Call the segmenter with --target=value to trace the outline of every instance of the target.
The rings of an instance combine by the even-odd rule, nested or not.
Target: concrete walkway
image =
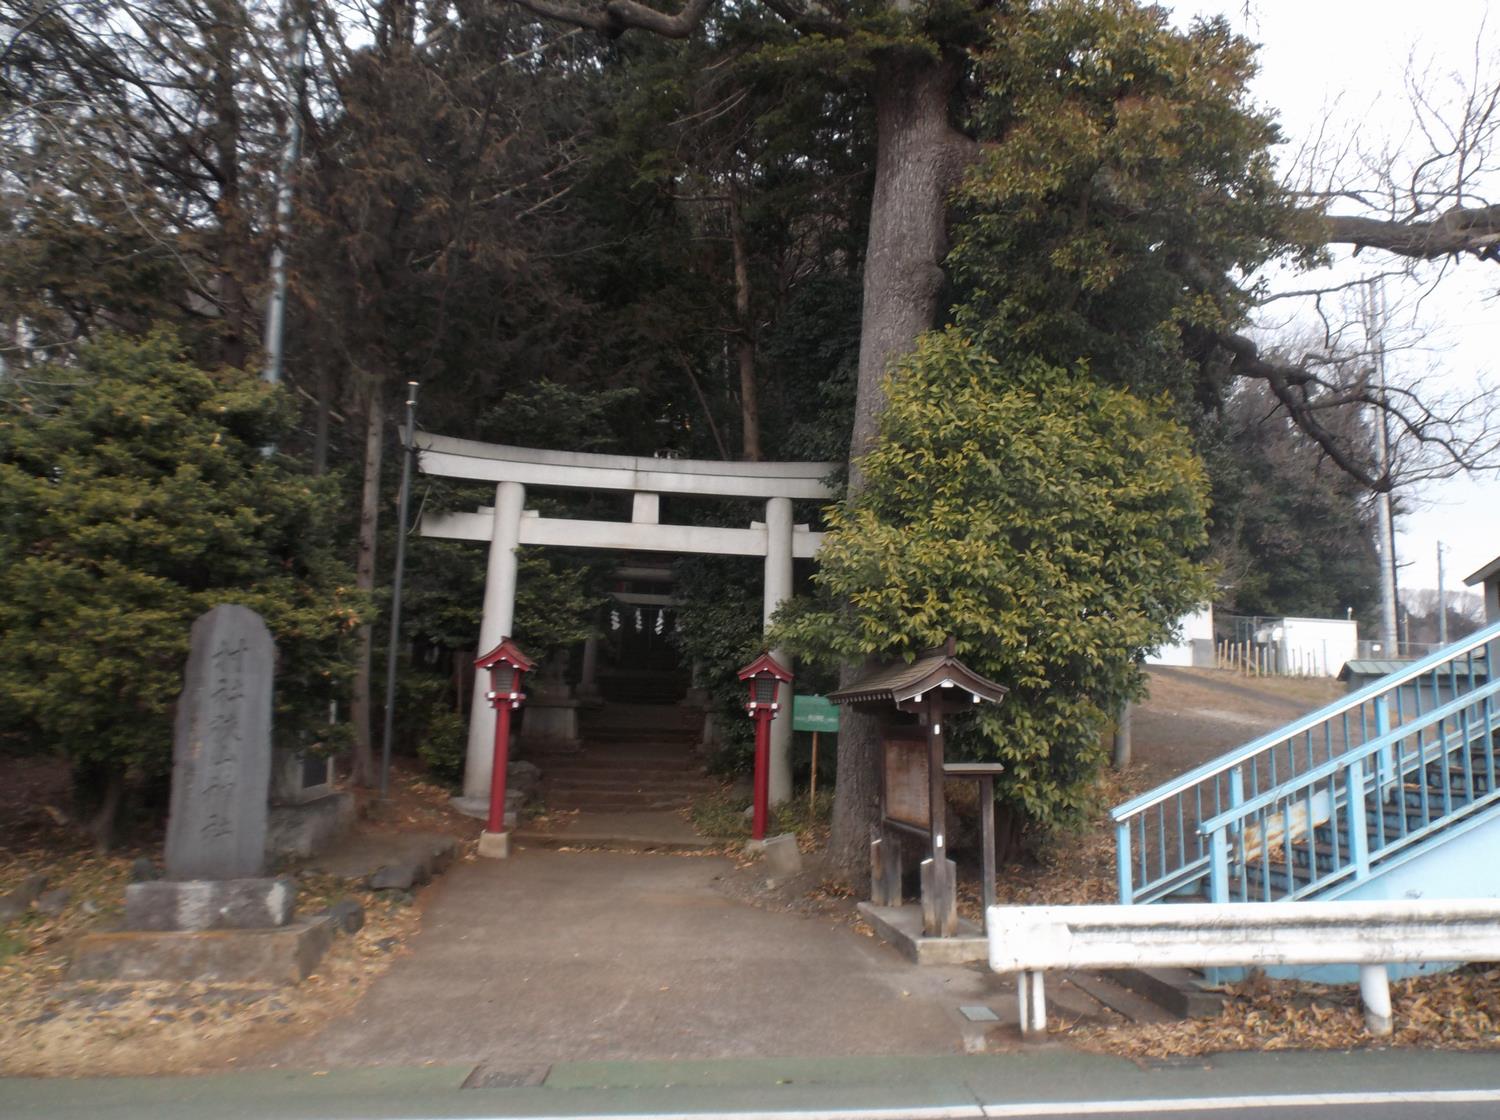
[[[960,1005],[1010,1006],[1009,987],[980,967],[915,967],[881,942],[827,918],[764,911],[716,892],[713,881],[731,865],[721,857],[521,849],[509,860],[459,864],[431,888],[421,933],[351,1014],[295,1045],[242,1063],[317,1070],[360,1066],[483,1063],[500,1079],[524,1080],[553,1063],[583,1060],[655,1060],[956,1053],[965,1045]]]

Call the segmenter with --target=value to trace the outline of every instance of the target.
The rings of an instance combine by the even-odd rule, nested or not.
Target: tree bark
[[[214,22],[205,30],[205,41],[213,56],[211,94],[214,119],[211,133],[219,190],[216,203],[218,260],[216,300],[222,317],[222,358],[230,367],[245,368],[249,353],[247,311],[245,292],[250,234],[241,187],[240,154],[242,115],[236,92],[238,72],[237,48],[242,35],[243,17],[233,5],[221,2],[213,5]]]
[[[850,457],[850,497],[864,487],[858,459],[873,447],[884,402],[883,381],[893,360],[911,352],[918,336],[935,325],[945,279],[942,264],[947,251],[946,202],[974,146],[951,127],[947,110],[961,70],[957,58],[934,59],[923,54],[890,52],[876,59],[874,95],[877,133],[876,170],[865,266],[858,384]],[[841,721],[829,858],[851,885],[862,892],[868,880],[870,827],[878,814],[880,718],[846,709]],[[840,682],[846,685],[866,670],[865,666],[845,666]]]
[[[891,52],[877,59],[874,95],[877,134],[875,179],[863,279],[863,299],[857,393],[850,452],[851,464],[850,491],[855,494],[864,485],[858,461],[873,446],[885,401],[882,384],[893,360],[910,352],[918,336],[934,325],[945,277],[942,264],[947,252],[946,202],[975,146],[951,127],[947,108],[959,76],[959,61],[951,56],[937,61],[924,54]]]
[[[1320,220],[1325,242],[1352,245],[1354,249],[1373,248],[1413,259],[1430,260],[1452,255],[1468,254],[1487,260],[1500,259],[1500,204],[1465,208],[1455,207],[1429,219],[1409,222],[1366,217],[1325,215]]]
[[[326,474],[329,454],[330,416],[332,409],[332,376],[325,367],[319,371],[315,412],[314,439],[311,468],[314,475],[320,477]]]
[[[755,368],[755,346],[751,313],[751,295],[748,260],[737,188],[731,183],[729,194],[729,216],[734,272],[736,327],[735,331],[737,364],[739,374],[742,429],[742,460],[758,463],[763,457],[760,433],[760,413]]]
[[[379,487],[384,440],[384,401],[379,385],[372,382],[367,391],[365,448],[355,585],[368,594],[374,587],[379,504]],[[354,731],[350,776],[356,785],[366,786],[374,784],[374,775],[371,721],[371,672],[373,628],[367,623],[359,628],[357,647],[357,661],[351,699],[351,720]]]

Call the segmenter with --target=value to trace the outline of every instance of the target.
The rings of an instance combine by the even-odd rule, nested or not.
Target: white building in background
[[[1500,557],[1496,557],[1493,561],[1466,578],[1465,583],[1470,586],[1481,585],[1484,598],[1486,623],[1500,622]]]
[[[1337,677],[1346,662],[1358,656],[1358,623],[1352,620],[1285,617],[1279,620],[1268,620],[1263,629],[1256,634],[1257,643],[1275,649],[1279,673],[1293,675]]]
[[[1200,610],[1184,617],[1179,623],[1179,636],[1177,641],[1163,646],[1145,657],[1146,664],[1182,667],[1211,667],[1215,664],[1213,611],[1211,606],[1205,606]]]

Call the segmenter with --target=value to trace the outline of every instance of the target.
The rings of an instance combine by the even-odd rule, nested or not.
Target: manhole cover
[[[481,1064],[468,1076],[461,1087],[465,1089],[502,1089],[539,1086],[544,1082],[550,1070],[550,1065],[514,1066],[504,1066]]]

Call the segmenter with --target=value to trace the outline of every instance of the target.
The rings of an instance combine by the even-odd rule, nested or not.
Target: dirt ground
[[[1143,789],[1148,789],[1215,758],[1237,746],[1341,697],[1346,689],[1339,681],[1323,678],[1255,678],[1217,670],[1154,667],[1149,674],[1150,697],[1132,712],[1133,764],[1130,777]]]
[[[136,845],[99,856],[72,823],[65,770],[46,760],[0,756],[0,896],[36,872],[46,875],[49,889],[67,890],[67,899],[54,914],[35,909],[0,929],[0,1075],[101,1075],[222,1069],[242,1055],[312,1031],[356,1006],[372,981],[386,971],[421,924],[422,892],[372,892],[328,875],[298,873],[297,913],[308,914],[348,897],[364,906],[366,924],[353,936],[339,936],[313,976],[294,988],[244,984],[76,982],[65,976],[70,944],[81,934],[118,927],[135,859],[160,860],[161,837],[147,835]],[[450,812],[446,791],[398,768],[389,805],[363,805],[363,827],[405,831],[444,831],[468,840],[477,835],[480,824]]]

